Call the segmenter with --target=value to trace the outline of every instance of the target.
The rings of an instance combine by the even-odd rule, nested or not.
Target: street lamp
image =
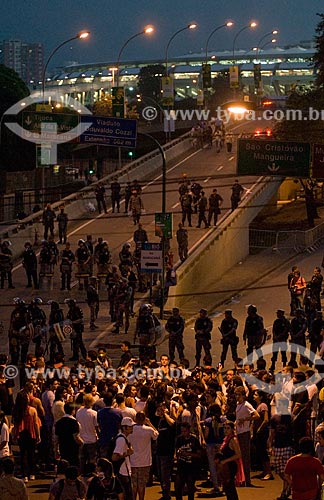
[[[211,38],[217,31],[224,27],[231,27],[235,24],[231,21],[229,21],[215,28],[210,34],[206,42],[206,47],[205,52],[206,56],[205,59],[206,65],[208,62],[208,45]]]
[[[277,40],[278,39],[274,38],[268,41],[260,47],[260,45],[259,45],[251,50],[256,51],[256,57],[258,58],[260,51],[264,49],[267,45],[272,44],[277,42]]]
[[[241,33],[247,29],[251,28],[255,28],[257,25],[257,23],[253,21],[248,24],[249,25],[244,26],[241,30],[238,31],[234,38],[233,42],[232,53],[233,57],[233,61],[234,61],[235,55],[235,44],[238,37]]]
[[[265,39],[270,36],[275,35],[277,35],[279,32],[279,30],[276,29],[272,30],[273,31],[267,33],[261,37],[257,45],[257,48],[261,49],[260,48],[261,44],[264,40]]]
[[[197,26],[197,24],[193,22],[175,32],[170,38],[166,47],[165,56],[166,72],[166,76],[168,76],[168,53],[170,45],[173,39],[180,33],[188,29],[195,29]]]
[[[145,27],[142,31],[135,34],[128,38],[124,44],[122,46],[119,52],[116,65],[117,68],[116,73],[117,79],[116,77],[117,86],[118,88],[119,84],[119,68],[121,56],[123,51],[130,41],[139,36],[147,34],[150,34],[154,32],[154,27],[149,25],[150,26]]]
[[[89,31],[80,31],[78,34],[66,40],[61,43],[53,50],[48,58],[43,70],[42,77],[42,94],[44,98],[45,91],[45,87],[46,71],[50,61],[54,55],[61,47],[70,42],[77,39],[85,39],[89,37],[90,33]]]

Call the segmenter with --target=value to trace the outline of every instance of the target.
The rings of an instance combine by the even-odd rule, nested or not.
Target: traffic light
[[[92,175],[95,173],[94,164],[93,160],[90,160],[89,163],[89,174]]]
[[[211,79],[211,68],[210,64],[203,64],[202,67],[202,72],[203,88],[206,89],[210,88],[212,86]]]
[[[130,160],[133,159],[134,153],[133,151],[128,151],[128,156]]]

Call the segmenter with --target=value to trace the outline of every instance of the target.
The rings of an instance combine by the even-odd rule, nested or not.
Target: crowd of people
[[[12,448],[18,446],[20,474],[24,482],[34,481],[40,471],[52,471],[56,478],[50,488],[49,500],[54,500],[60,490],[63,499],[93,499],[116,498],[129,500],[144,499],[147,486],[159,480],[163,500],[170,500],[172,481],[179,500],[186,494],[190,500],[194,498],[197,480],[201,480],[211,496],[226,495],[229,500],[238,500],[237,487],[250,487],[254,478],[270,482],[276,472],[282,480],[281,500],[285,500],[296,491],[318,493],[312,476],[324,478],[322,462],[324,457],[324,391],[320,372],[301,363],[295,368],[289,364],[275,374],[266,365],[265,359],[260,357],[255,365],[238,359],[226,372],[221,364],[215,369],[207,359],[203,365],[190,370],[188,360],[174,361],[164,354],[158,359],[141,361],[132,354],[130,342],[123,341],[120,360],[114,369],[106,349],[90,350],[70,367],[66,366],[63,356],[57,356],[49,372],[43,358],[28,354],[20,379],[21,388],[13,400],[13,381],[6,378],[7,355],[0,355],[0,413],[1,439],[0,462],[4,475],[0,480],[0,496],[8,485],[2,480],[13,473]],[[300,466],[313,455],[318,458],[311,468]],[[181,329],[181,322],[175,314],[175,322]],[[296,465],[296,456],[306,458]]]

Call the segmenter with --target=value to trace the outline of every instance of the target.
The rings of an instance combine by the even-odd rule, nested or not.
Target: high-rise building
[[[22,80],[27,84],[37,83],[42,80],[42,76],[44,61],[44,56],[43,45],[39,43],[27,43],[20,40],[5,40],[0,43],[0,63],[16,71]]]

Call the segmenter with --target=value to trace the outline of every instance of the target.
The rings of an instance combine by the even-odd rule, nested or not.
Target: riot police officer
[[[282,362],[284,367],[286,366],[287,362],[287,343],[286,345],[288,339],[291,326],[289,320],[285,316],[285,311],[279,308],[276,313],[278,318],[274,321],[272,330],[273,336],[272,340],[274,344],[277,343],[285,343],[286,347],[280,348]],[[273,351],[273,354],[271,360],[272,363],[270,368],[271,372],[275,370],[275,364],[278,358],[278,351]]]
[[[83,342],[82,334],[84,330],[83,317],[83,313],[80,307],[76,305],[76,300],[70,299],[67,302],[69,309],[67,314],[67,318],[72,322],[72,331],[71,335],[72,347],[72,353],[73,355],[70,361],[79,361],[79,349],[84,360],[86,359],[87,353],[85,346]]]
[[[139,314],[137,319],[134,340],[134,344],[136,341],[136,337],[138,337],[140,346],[139,349],[139,356],[141,361],[146,361],[151,358],[152,350],[152,346],[150,346],[150,332],[154,326],[154,322],[151,314],[150,313],[150,308],[148,304],[143,304],[139,310]]]
[[[237,352],[237,345],[239,340],[236,334],[238,325],[238,321],[232,316],[232,310],[228,309],[224,312],[225,317],[222,321],[220,328],[219,328],[222,335],[221,344],[222,344],[221,363],[224,367],[229,345],[231,348],[232,359],[235,363],[238,357]]]
[[[32,340],[35,345],[35,356],[39,357],[43,355],[42,343],[46,340],[46,315],[44,311],[39,307],[43,302],[40,297],[37,297],[32,300],[28,309],[33,327],[34,332]]]
[[[306,339],[307,321],[303,309],[299,308],[296,311],[296,315],[291,321],[291,343],[298,346],[306,347]],[[289,365],[295,368],[297,368],[296,358],[298,353],[294,352],[291,352],[290,360]],[[301,359],[307,361],[304,356],[300,355]]]
[[[97,278],[95,277],[91,277],[90,280],[90,284],[87,288],[87,296],[86,300],[90,310],[90,330],[94,330],[98,328],[99,327],[95,324],[96,318],[97,320],[99,309],[99,295],[97,289]]]
[[[323,340],[321,333],[324,328],[324,326],[323,313],[320,311],[316,311],[316,315],[314,320],[312,321],[309,338],[310,340],[310,350],[315,354],[320,348],[320,346]]]
[[[110,188],[111,188],[112,211],[114,214],[115,210],[115,206],[117,206],[117,210],[119,214],[120,211],[120,203],[121,193],[120,195],[121,190],[121,186],[116,177],[111,184]]]
[[[4,287],[4,282],[7,277],[8,283],[8,289],[14,289],[12,278],[12,266],[13,268],[12,260],[12,253],[9,247],[11,243],[6,240],[0,245],[0,283],[1,281],[0,288],[3,289]]]
[[[182,262],[187,259],[188,255],[188,231],[184,228],[182,223],[180,222],[178,225],[178,229],[176,233],[176,235],[178,246],[178,251],[179,257],[181,261]]]
[[[59,235],[59,244],[63,244],[62,243],[66,244],[67,238],[67,234],[68,216],[64,211],[64,206],[60,208],[60,212],[57,216],[58,227]]]
[[[24,249],[22,257],[23,262],[23,266],[25,270],[27,278],[27,286],[28,288],[32,287],[32,280],[35,289],[38,289],[37,265],[37,258],[35,252],[32,247],[32,244],[28,241],[24,244]]]
[[[88,279],[91,274],[91,267],[92,257],[90,252],[84,240],[80,239],[78,242],[78,247],[75,253],[75,256],[78,267],[79,281],[79,290],[83,290],[83,286],[82,279],[86,288],[88,285]]]
[[[58,325],[62,327],[64,319],[64,315],[62,310],[59,306],[58,302],[52,300],[51,305],[51,309],[49,317],[49,334],[50,356],[50,363],[53,364],[55,359],[55,353],[57,348],[58,353],[64,356],[64,353],[62,345],[61,338],[58,337],[56,327],[54,326]]]
[[[177,348],[178,354],[181,362],[184,358],[184,352],[183,335],[185,324],[184,318],[180,316],[179,308],[176,307],[172,309],[172,316],[169,317],[166,323],[165,328],[169,335],[169,354],[170,362],[174,361],[175,357],[175,348]]]
[[[211,341],[211,332],[213,328],[213,324],[212,320],[208,317],[208,313],[206,309],[202,308],[199,312],[199,317],[196,319],[194,328],[195,332],[196,346],[196,356],[195,354],[196,362],[196,366],[200,365],[201,354],[202,348],[204,348],[205,354],[205,359],[209,361],[211,357],[210,353],[211,349],[210,339]]]
[[[19,357],[21,357],[21,364],[26,362],[29,346],[31,333],[28,325],[30,324],[31,320],[29,312],[24,300],[17,298],[14,299],[15,306],[11,314],[10,320],[9,333],[8,335],[9,339],[9,351],[11,358],[11,363],[14,365],[18,365]]]
[[[60,257],[61,265],[60,263],[61,279],[61,290],[62,292],[67,286],[67,290],[71,290],[71,286],[72,266],[75,259],[74,254],[70,248],[70,243],[67,242],[65,249],[61,251]]]
[[[248,355],[252,353],[254,349],[258,349],[262,346],[265,341],[265,332],[263,320],[261,316],[257,314],[257,309],[255,305],[249,305],[247,311],[248,317],[247,315],[243,336],[243,338],[245,345],[247,341],[247,347],[246,351]]]

